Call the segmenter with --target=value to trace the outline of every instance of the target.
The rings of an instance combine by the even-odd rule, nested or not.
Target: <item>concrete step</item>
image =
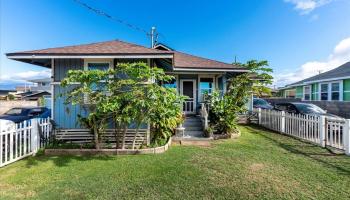
[[[184,122],[183,127],[202,127],[202,123],[200,122],[198,123],[185,123]]]
[[[185,129],[184,136],[187,137],[203,137],[204,135],[203,131],[189,131]]]
[[[201,126],[186,126],[188,127],[184,126],[185,127],[185,131],[203,131],[203,127]]]
[[[198,117],[194,117],[196,118],[187,118],[186,117],[185,122],[195,122],[200,121],[202,120]]]

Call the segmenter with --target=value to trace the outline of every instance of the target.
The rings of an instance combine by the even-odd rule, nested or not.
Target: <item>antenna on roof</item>
[[[156,27],[152,27],[151,30],[151,34],[150,32],[151,38],[151,48],[154,48],[157,42],[158,38],[158,34],[156,30]]]

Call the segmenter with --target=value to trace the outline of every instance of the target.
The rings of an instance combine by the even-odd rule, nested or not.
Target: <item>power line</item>
[[[129,23],[125,21],[114,17],[101,10],[94,8],[85,3],[80,1],[81,0],[73,0],[73,1],[89,10],[101,16],[107,17],[108,18],[113,21],[124,25],[128,27],[137,31],[142,32],[148,37],[152,36],[151,35],[148,31],[139,27]]]

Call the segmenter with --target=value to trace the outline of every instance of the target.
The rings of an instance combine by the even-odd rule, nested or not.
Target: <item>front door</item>
[[[183,104],[183,112],[186,114],[195,114],[196,112],[196,81],[195,79],[191,80],[193,79],[189,80],[181,80],[180,83],[180,91],[182,95],[187,96],[187,98]]]

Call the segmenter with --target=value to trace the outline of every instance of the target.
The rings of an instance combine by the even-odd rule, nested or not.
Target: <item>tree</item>
[[[103,131],[107,126],[113,122],[115,132],[116,148],[125,148],[125,142],[126,134],[130,124],[134,123],[136,127],[136,133],[133,142],[133,148],[135,147],[135,143],[138,132],[141,126],[145,124],[150,124],[156,128],[151,130],[165,132],[176,127],[183,98],[177,94],[175,90],[164,88],[154,81],[165,82],[170,81],[173,77],[165,74],[163,70],[158,68],[152,68],[143,63],[128,63],[124,64],[120,64],[114,68],[106,71],[96,70],[86,71],[78,70],[69,72],[67,78],[62,81],[62,86],[68,87],[69,83],[79,82],[80,84],[75,85],[73,89],[66,93],[67,98],[66,102],[74,105],[89,102],[86,106],[89,114],[85,117],[81,116],[79,117],[81,124],[90,129],[94,135],[96,148],[99,148],[100,139]],[[158,134],[154,134],[154,137],[162,137]],[[160,117],[167,117],[166,122]],[[165,139],[170,136],[167,132]],[[152,137],[153,141],[158,140]]]
[[[228,82],[227,91],[225,95],[221,98],[219,92],[215,92],[209,97],[209,101],[211,109],[209,114],[211,123],[217,126],[218,132],[226,133],[230,133],[234,132],[237,127],[237,120],[238,114],[248,111],[246,106],[250,97],[254,94],[258,95],[270,93],[270,89],[267,87],[272,83],[273,77],[269,74],[273,72],[271,68],[268,68],[268,61],[259,61],[253,60],[248,62],[245,64],[240,64],[241,66],[246,68],[250,70],[250,73],[245,73],[231,78]]]

